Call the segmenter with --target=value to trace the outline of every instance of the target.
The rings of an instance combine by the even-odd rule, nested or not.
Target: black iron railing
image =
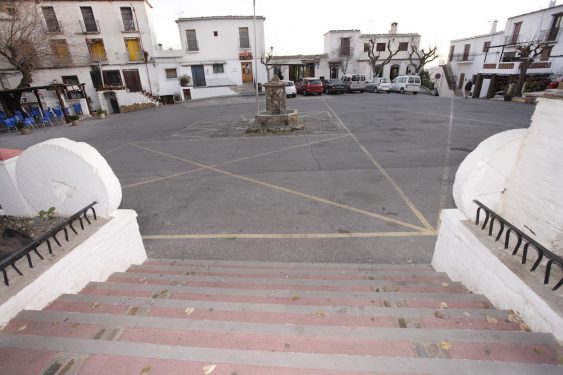
[[[74,228],[73,223],[78,220],[82,230],[84,230],[84,225],[83,218],[88,224],[92,224],[87,214],[89,210],[92,212],[92,216],[94,220],[98,220],[93,206],[98,202],[93,202],[73,215],[65,219],[65,221],[61,223],[18,251],[11,254],[7,257],[0,260],[0,270],[2,273],[5,285],[9,285],[9,281],[7,271],[7,267],[12,267],[19,275],[23,275],[20,269],[16,266],[16,262],[22,258],[26,257],[30,268],[33,268],[33,264],[31,254],[33,251],[42,261],[44,258],[38,250],[38,247],[42,244],[46,242],[49,254],[53,254],[51,242],[52,239],[60,248],[62,245],[56,235],[63,230],[66,242],[70,241],[69,240],[67,225],[75,234],[78,234],[77,230]]]
[[[486,229],[488,224],[488,235],[492,237],[494,228],[494,223],[498,222],[500,226],[496,236],[495,241],[499,241],[505,232],[504,247],[506,249],[510,246],[511,232],[515,236],[517,241],[512,253],[512,255],[516,255],[524,243],[521,260],[521,264],[526,264],[528,251],[531,246],[537,252],[537,258],[530,270],[531,272],[535,271],[540,264],[544,257],[548,259],[546,265],[544,279],[544,285],[549,284],[551,270],[554,264],[558,265],[563,272],[563,259],[538,243],[505,219],[477,200],[473,200],[478,206],[476,217],[476,225],[479,225],[481,209],[485,212],[485,218],[481,227],[482,231]],[[555,285],[551,290],[557,290],[563,283],[563,276]]]

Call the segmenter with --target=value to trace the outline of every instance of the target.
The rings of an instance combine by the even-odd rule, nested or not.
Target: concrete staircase
[[[470,293],[461,285],[434,271],[427,265],[374,265],[235,262],[150,259],[143,264],[130,267],[127,272],[115,273],[104,283],[90,283],[78,295],[63,295],[42,311],[23,311],[0,332],[0,374],[28,375],[121,374],[156,375],[205,374],[221,375],[296,374],[300,375],[435,374],[563,374],[561,348],[550,334],[529,332],[525,324],[512,312],[495,310],[484,297]]]
[[[456,78],[455,78],[452,70],[450,64],[444,64],[446,65],[441,65],[442,68],[449,88],[454,92],[454,95],[459,97],[463,96],[463,94],[462,90],[458,88]]]

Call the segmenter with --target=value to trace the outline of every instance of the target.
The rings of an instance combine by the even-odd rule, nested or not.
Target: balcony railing
[[[60,21],[52,19],[47,19],[42,21],[42,23],[45,33],[49,33],[54,34],[63,33],[63,29],[62,24]]]
[[[463,54],[455,54],[451,55],[451,60],[449,61],[458,62],[471,62],[475,60],[476,54],[474,51],[473,53]]]
[[[100,33],[100,29],[98,20],[90,20],[86,21],[80,20],[79,21],[81,27],[82,33],[89,33],[93,34]]]
[[[553,42],[557,41],[560,29],[561,28],[556,28],[548,30],[542,30],[531,36],[529,35],[515,34],[509,35],[504,38],[504,45],[511,45],[527,43],[532,42]]]

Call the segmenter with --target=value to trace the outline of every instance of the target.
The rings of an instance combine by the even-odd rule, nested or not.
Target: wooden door
[[[461,73],[459,78],[458,89],[462,89],[463,87],[464,82],[465,78],[465,73]]]
[[[447,60],[451,62],[453,58],[455,47],[453,44],[451,47],[450,45],[449,59]]]
[[[206,85],[204,66],[202,65],[194,65],[191,67],[192,73],[193,83],[194,87],[205,87]]]
[[[140,78],[138,70],[124,70],[123,73],[124,78],[126,87],[132,92],[138,92],[142,91],[142,87]]]
[[[466,44],[464,47],[463,61],[467,61],[469,58],[470,48],[470,44]]]
[[[253,75],[252,62],[241,62],[242,82],[245,83],[252,83],[253,81]]]

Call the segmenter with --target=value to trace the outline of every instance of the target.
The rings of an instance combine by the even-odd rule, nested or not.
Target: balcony
[[[63,33],[63,29],[62,24],[61,22],[55,19],[46,19],[42,21],[43,31],[44,29],[45,33],[52,34],[61,34]]]
[[[450,61],[455,62],[462,63],[466,62],[469,63],[474,61],[476,56],[475,52],[471,53],[463,54],[455,54],[451,55]]]
[[[83,34],[97,34],[101,32],[100,29],[98,21],[98,20],[93,19],[95,20],[88,20],[82,21],[84,20],[79,20],[80,26]]]
[[[558,39],[560,28],[554,28],[549,30],[542,30],[538,32],[533,36],[516,34],[506,36],[504,39],[504,45],[513,45],[525,43],[536,42],[556,42]]]
[[[124,19],[123,24],[122,33],[134,33],[138,32],[138,30],[137,25],[136,25],[134,20],[129,20],[125,21]]]

